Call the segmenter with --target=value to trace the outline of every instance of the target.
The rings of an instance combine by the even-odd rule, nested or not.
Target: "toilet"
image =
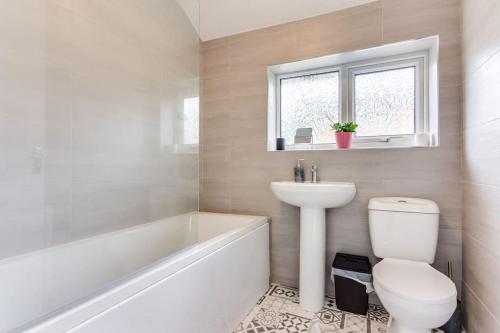
[[[373,267],[373,281],[376,292],[381,302],[391,316],[391,321],[389,325],[389,333],[428,333],[446,323],[452,315],[456,307],[457,290],[453,282],[446,276],[431,266],[434,261],[437,245],[439,225],[439,208],[435,202],[423,199],[398,197],[386,197],[382,198],[372,198],[369,202],[369,227],[372,246],[375,256],[383,259]]]

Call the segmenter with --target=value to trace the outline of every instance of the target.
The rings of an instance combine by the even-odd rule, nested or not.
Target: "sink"
[[[319,182],[315,183],[307,182],[301,183],[289,181],[271,182],[271,189],[275,196],[282,201],[293,206],[304,207],[313,207],[325,209],[328,208],[335,208],[344,206],[351,202],[355,195],[356,189],[354,183],[342,182]]]
[[[309,182],[299,183],[289,181],[271,182],[271,190],[278,199],[288,204],[300,207],[300,283],[299,290],[301,307],[305,310],[312,312],[319,312],[323,306],[325,294],[325,250],[326,245],[325,210],[329,208],[337,208],[349,204],[353,199],[356,193],[355,183],[343,182],[319,182],[313,183]]]

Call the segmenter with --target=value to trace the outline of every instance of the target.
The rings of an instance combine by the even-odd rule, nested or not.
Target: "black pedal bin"
[[[368,293],[365,285],[350,278],[334,274],[334,280],[337,309],[357,314],[366,315],[368,310]],[[341,270],[353,273],[361,273],[370,275],[371,279],[372,268],[368,258],[363,256],[352,255],[341,253],[337,253],[332,266],[332,269]]]

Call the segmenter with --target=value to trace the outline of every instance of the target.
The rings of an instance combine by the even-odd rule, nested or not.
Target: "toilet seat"
[[[383,289],[387,292],[408,301],[424,305],[449,303],[455,301],[457,296],[457,291],[455,285],[449,278],[426,263],[397,259],[386,258],[374,266],[373,271],[374,284]]]

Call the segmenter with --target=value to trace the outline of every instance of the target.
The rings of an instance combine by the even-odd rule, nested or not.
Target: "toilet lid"
[[[426,263],[395,259],[386,258],[374,266],[373,271],[374,282],[389,292],[401,297],[428,304],[434,304],[445,303],[455,299],[457,295],[456,288],[454,284],[449,278]]]

